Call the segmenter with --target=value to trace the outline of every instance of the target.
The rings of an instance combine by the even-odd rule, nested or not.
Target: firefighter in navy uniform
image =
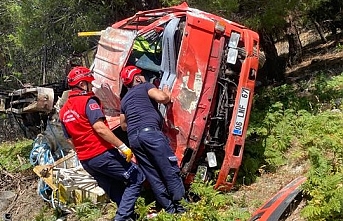
[[[114,135],[108,126],[104,115],[102,111],[100,101],[92,92],[92,82],[94,78],[91,71],[85,67],[77,66],[70,71],[67,78],[68,84],[71,89],[68,96],[68,99],[60,111],[59,115],[64,133],[67,138],[72,143],[83,168],[97,181],[99,186],[104,189],[109,198],[117,204],[117,210],[114,221],[127,221],[134,220],[134,209],[135,203],[140,193],[145,177],[140,168],[135,164],[131,162],[132,154],[131,149],[126,146],[123,142]]]
[[[177,158],[171,148],[168,139],[161,130],[161,127],[163,119],[161,114],[158,109],[158,103],[166,104],[170,102],[170,90],[166,87],[162,90],[157,89],[154,85],[146,81],[140,69],[134,66],[126,66],[121,72],[121,78],[124,85],[128,87],[128,91],[121,101],[121,113],[120,118],[122,130],[127,130],[129,142],[138,163],[150,184],[157,202],[169,213],[182,213],[185,211],[180,202],[185,194],[185,189],[180,174],[180,169],[178,165]]]

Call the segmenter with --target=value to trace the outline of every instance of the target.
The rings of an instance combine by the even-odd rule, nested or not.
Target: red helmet
[[[77,85],[80,81],[86,81],[90,83],[94,80],[95,80],[91,71],[91,70],[86,67],[78,66],[76,67],[74,67],[69,73],[67,77],[68,84],[69,86],[73,86]]]
[[[131,66],[131,65],[123,68],[120,75],[123,83],[126,86],[130,84],[133,80],[134,76],[138,74],[141,74],[142,70],[134,66]]]

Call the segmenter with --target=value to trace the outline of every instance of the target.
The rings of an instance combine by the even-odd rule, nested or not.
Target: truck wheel
[[[259,58],[258,56],[259,62],[259,69],[262,68],[265,63],[266,59],[265,55],[261,50],[259,53]],[[246,56],[246,52],[245,48],[237,48],[239,53],[240,54],[244,57]],[[254,53],[256,56],[256,49],[254,49]]]

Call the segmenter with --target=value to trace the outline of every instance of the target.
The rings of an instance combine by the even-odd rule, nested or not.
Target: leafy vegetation
[[[39,214],[35,217],[35,221],[55,221],[56,219],[56,214],[49,214],[51,213],[51,209],[47,206],[44,206],[44,207],[40,209]]]
[[[76,205],[76,215],[79,221],[90,221],[95,220],[101,217],[101,211],[98,207],[98,206],[89,201],[78,205]]]
[[[303,138],[302,145],[308,148],[309,159],[310,159],[312,165],[308,175],[308,180],[304,187],[307,194],[309,194],[310,198],[308,205],[303,211],[304,216],[311,220],[341,220],[343,217],[341,212],[343,208],[342,188],[343,184],[342,174],[343,158],[342,150],[343,142],[342,138],[343,132],[342,128],[343,122],[343,114],[339,112],[326,111],[313,118],[306,129],[309,136]]]
[[[1,158],[0,163],[0,169],[5,169],[10,172],[16,172],[25,170],[32,167],[28,160],[29,159],[29,155],[32,148],[32,141],[30,140],[21,140],[23,141],[13,142],[6,142],[1,144],[0,147],[0,154]]]
[[[238,219],[243,220],[247,220],[250,215],[249,212],[242,208],[242,201],[235,199],[229,194],[224,194],[217,191],[213,189],[213,185],[210,183],[203,183],[202,181],[196,180],[192,185],[190,191],[193,197],[190,199],[197,199],[196,201],[190,202],[183,201],[182,203],[188,212],[178,215],[169,214],[163,211],[159,212],[157,217],[150,220],[160,221],[164,220],[173,221],[183,221],[192,220],[196,221],[207,220],[219,221],[224,220],[233,220]],[[142,197],[140,197],[137,202],[136,207],[136,212],[139,216],[138,220],[141,221],[145,220],[150,210],[155,206],[155,201],[147,204],[145,199]],[[79,214],[87,214],[89,213],[83,212]],[[89,204],[85,205],[89,207]]]
[[[343,217],[341,212],[343,208],[342,188],[343,184],[342,173],[343,161],[343,152],[342,127],[343,123],[342,102],[343,74],[336,76],[332,76],[319,73],[316,77],[290,85],[284,85],[277,87],[264,89],[255,96],[255,103],[250,122],[249,131],[241,174],[245,179],[245,184],[254,181],[259,176],[256,172],[262,166],[266,166],[269,171],[274,171],[282,165],[286,164],[290,161],[301,161],[310,160],[311,166],[307,175],[308,179],[304,187],[305,192],[309,195],[308,205],[304,208],[302,215],[309,220],[341,220]],[[299,152],[287,154],[290,150],[298,150]]]

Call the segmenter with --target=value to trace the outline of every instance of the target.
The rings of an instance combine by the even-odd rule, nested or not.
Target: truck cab
[[[126,65],[135,65],[142,69],[146,79],[160,88],[167,84],[172,91],[172,102],[166,106],[161,104],[159,109],[164,119],[164,125],[163,129],[178,159],[184,181],[186,185],[190,184],[197,175],[204,180],[214,180],[216,189],[225,190],[230,190],[235,183],[242,158],[246,133],[248,125],[257,72],[263,61],[259,46],[259,37],[257,33],[239,24],[215,15],[192,8],[185,3],[177,6],[140,12],[131,17],[115,23],[101,33],[93,65],[95,93],[102,102],[107,120],[111,129],[119,128],[120,100],[127,90],[123,85],[120,79],[120,72]]]

